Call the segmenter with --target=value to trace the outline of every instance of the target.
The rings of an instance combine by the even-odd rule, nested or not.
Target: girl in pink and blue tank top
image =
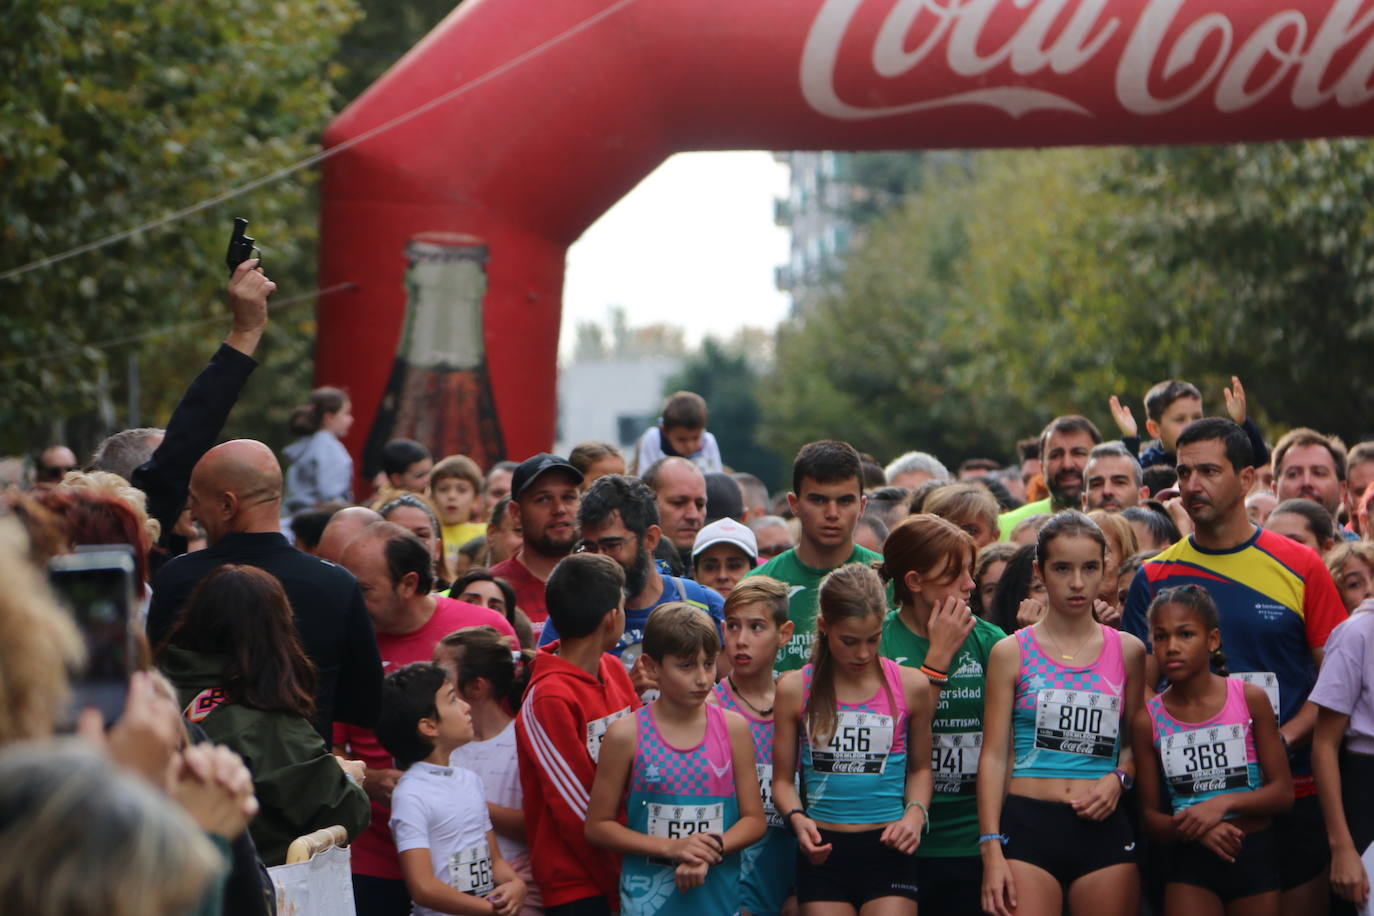
[[[1268,817],[1290,808],[1294,787],[1272,707],[1262,687],[1225,676],[1217,609],[1206,589],[1191,585],[1159,591],[1147,612],[1153,652],[1170,686],[1148,702],[1134,724],[1133,737],[1140,759],[1155,762],[1141,769],[1140,802],[1144,827],[1154,840],[1167,845],[1165,914],[1215,911],[1219,906],[1249,913],[1278,910],[1280,873],[1277,842]]]
[[[915,912],[918,893],[916,860],[912,857],[927,829],[932,791],[930,728],[932,712],[928,682],[918,670],[903,667],[879,655],[887,594],[877,574],[869,567],[851,563],[832,572],[820,583],[816,636],[809,665],[781,677],[776,690],[773,756],[773,795],[779,811],[799,841],[797,903],[842,903],[856,913],[872,901],[884,900],[888,913]],[[792,781],[800,772],[800,794]]]
[[[984,709],[984,732],[976,782],[980,829],[979,844],[984,864],[982,904],[989,913],[1059,913],[1067,901],[1069,913],[1135,914],[1139,901],[1139,872],[1135,863],[1136,837],[1119,801],[1133,782],[1134,761],[1131,744],[1122,738],[1143,698],[1144,647],[1136,638],[1100,624],[1093,615],[1106,564],[1107,542],[1099,527],[1081,512],[1067,511],[1055,515],[1038,533],[1035,570],[1046,588],[1046,613],[1039,622],[999,641],[989,656]],[[1060,432],[1053,424],[1045,440],[1051,467],[1073,459],[1064,453],[1088,436],[1070,425]]]
[[[654,702],[612,724],[605,734],[587,810],[587,840],[624,855],[619,891],[622,916],[734,916],[740,901],[740,852],[762,837],[765,826],[749,726],[739,714],[705,702],[713,690],[720,640],[713,620],[697,607],[676,601],[656,608],[647,621],[642,647],[648,673],[657,679],[660,695]],[[627,816],[624,825],[617,819],[623,804]]]

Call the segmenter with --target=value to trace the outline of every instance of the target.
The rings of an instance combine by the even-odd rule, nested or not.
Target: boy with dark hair
[[[825,439],[802,446],[793,464],[793,490],[787,495],[788,503],[801,528],[798,544],[748,574],[770,576],[790,585],[789,614],[796,637],[780,649],[775,666],[780,672],[799,668],[807,662],[814,639],[818,585],[832,569],[850,563],[870,564],[881,559],[881,555],[854,542],[854,530],[866,506],[861,474],[861,460],[857,451],[847,443]]]
[[[1163,464],[1173,467],[1177,460],[1177,438],[1190,423],[1203,418],[1202,397],[1198,387],[1184,381],[1170,379],[1155,383],[1144,396],[1147,433],[1158,441],[1143,453],[1139,452],[1140,444],[1137,425],[1129,407],[1122,404],[1114,394],[1109,398],[1109,408],[1122,435],[1121,440],[1126,449],[1134,455],[1138,454],[1142,468]],[[1248,417],[1246,395],[1238,377],[1232,376],[1231,387],[1223,389],[1227,413],[1234,422],[1242,427],[1249,438],[1257,465],[1268,464],[1269,453],[1259,429]]]
[[[588,802],[602,740],[611,723],[640,707],[638,697],[620,660],[606,653],[620,642],[624,630],[625,570],[609,556],[583,552],[566,557],[552,571],[544,591],[550,619],[562,638],[542,648],[532,662],[530,684],[516,720],[517,751],[531,864],[548,914],[610,914],[617,906],[620,862],[617,855],[591,847],[583,834]]]
[[[383,710],[376,733],[403,773],[393,793],[390,825],[416,915],[481,913],[484,901],[497,916],[513,916],[520,911],[527,888],[500,853],[484,799],[481,781],[473,772],[448,765],[451,753],[474,738],[470,709],[443,668],[429,662],[415,662],[392,673],[383,685]]]
[[[389,488],[398,491],[425,492],[429,484],[433,461],[428,449],[420,443],[409,439],[393,439],[384,444],[380,451],[381,470],[385,473]]]
[[[724,471],[718,444],[713,434],[706,430],[708,412],[705,400],[698,394],[687,391],[677,391],[665,400],[658,424],[645,431],[636,445],[634,468],[636,473],[641,473],[663,457],[682,457],[688,459],[704,473]]]

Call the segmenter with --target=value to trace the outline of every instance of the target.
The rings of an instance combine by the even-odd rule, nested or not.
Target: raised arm
[[[132,483],[148,495],[148,514],[162,523],[162,543],[173,555],[184,552],[184,543],[172,533],[186,501],[192,467],[216,442],[232,408],[257,363],[252,358],[267,325],[267,301],[277,286],[256,268],[257,259],[251,259],[238,266],[228,286],[228,299],[233,318],[231,331],[210,362],[190,384],[167,423],[164,438],[149,460],[134,471]]]

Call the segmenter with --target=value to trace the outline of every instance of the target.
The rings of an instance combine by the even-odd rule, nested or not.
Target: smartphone
[[[124,709],[132,666],[137,655],[133,626],[135,601],[135,568],[133,550],[127,545],[86,546],[77,552],[53,558],[48,565],[49,581],[58,599],[72,615],[85,641],[87,662],[73,682],[74,698],[71,720],[83,709],[91,705],[100,711],[107,725],[114,724]]]

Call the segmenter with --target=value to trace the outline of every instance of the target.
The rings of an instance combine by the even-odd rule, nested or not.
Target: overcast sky
[[[709,333],[722,338],[744,325],[772,328],[788,313],[789,297],[774,287],[774,268],[787,262],[789,232],[773,224],[773,200],[787,194],[788,169],[765,152],[705,152],[674,155],[596,222],[568,252],[560,352],[569,355],[576,323],[589,320],[605,324],[610,305],[625,305],[630,326],[667,322],[685,327],[689,344]]]

